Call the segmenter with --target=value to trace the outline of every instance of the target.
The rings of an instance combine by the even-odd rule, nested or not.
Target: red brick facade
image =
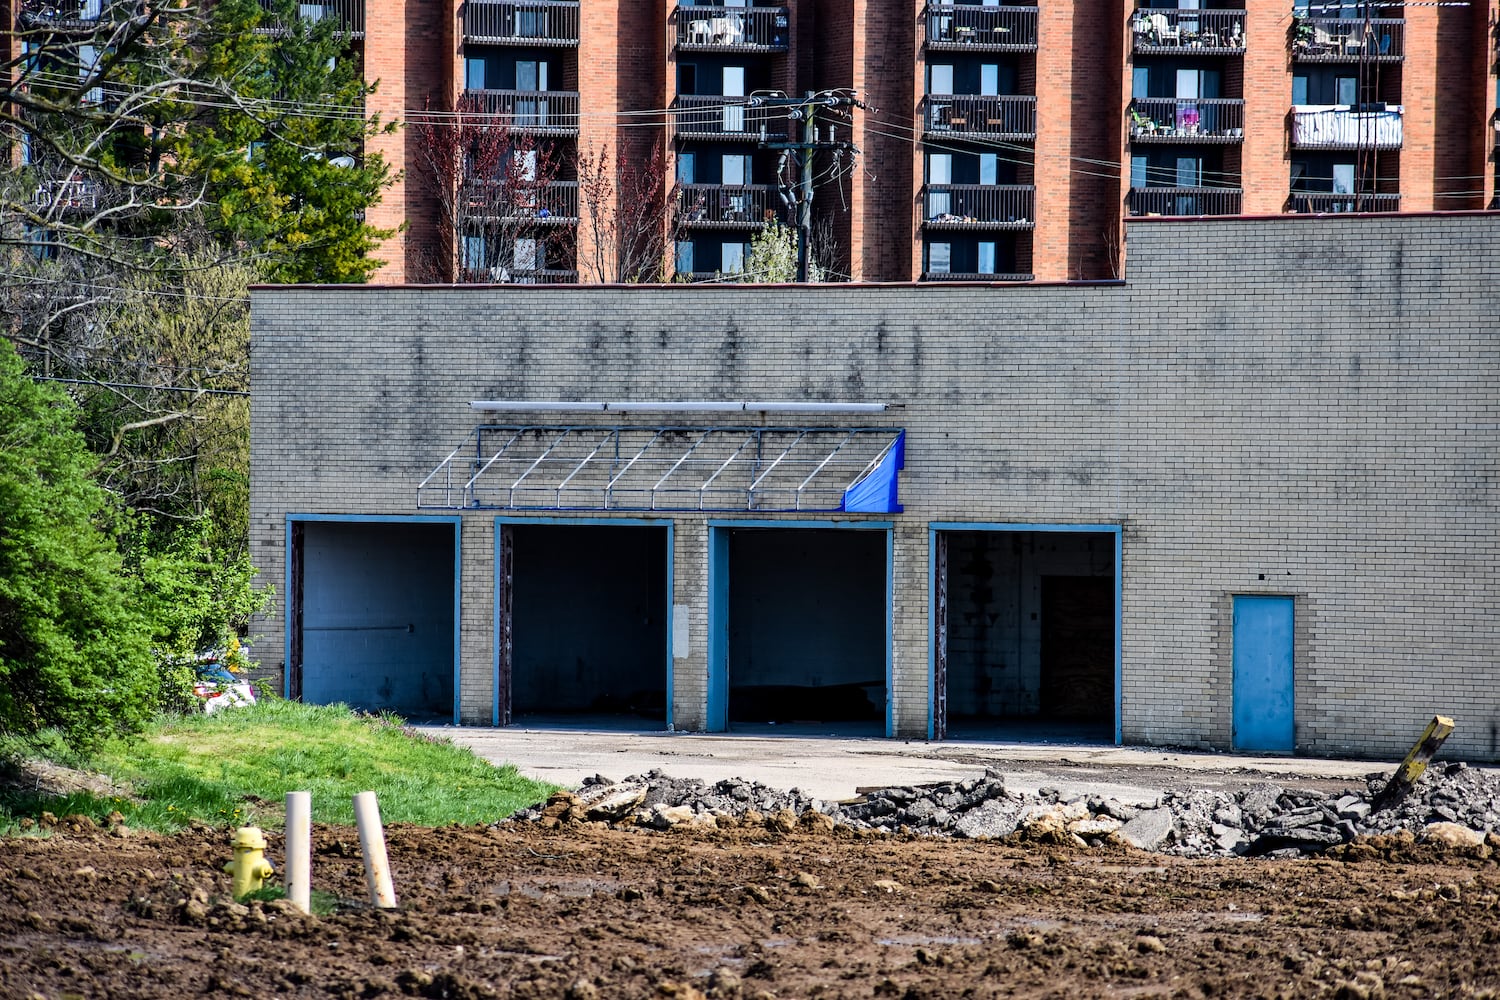
[[[754,149],[754,135],[684,137],[673,101],[713,94],[722,65],[743,65],[753,91],[805,92],[850,89],[866,104],[837,135],[859,146],[854,169],[833,170],[832,158],[820,153],[815,213],[834,240],[833,270],[867,282],[979,276],[1056,281],[1115,277],[1124,257],[1122,217],[1131,214],[1269,214],[1356,209],[1433,211],[1490,209],[1497,199],[1497,29],[1500,1],[1370,8],[1377,29],[1358,57],[1359,17],[1314,32],[1305,5],[1249,0],[1240,12],[1207,1],[1193,10],[1144,5],[1143,0],[1055,0],[1032,8],[890,0],[783,0],[786,29],[772,40],[741,35],[684,43],[686,24],[755,23],[765,6],[678,6],[677,0],[585,0],[571,11],[577,40],[547,40],[555,68],[548,89],[578,93],[577,133],[547,138],[560,157],[606,146],[638,163],[661,150],[671,187],[683,152],[697,151],[700,187],[719,170],[720,152]],[[451,110],[465,87],[464,12],[481,9],[519,20],[521,11],[572,8],[563,0],[385,0],[367,3],[360,58],[376,89],[368,109],[402,128],[370,142],[400,174],[369,219],[399,233],[380,248],[377,282],[398,283],[432,276],[431,260],[449,256],[406,122],[425,109]],[[1295,141],[1293,101],[1306,92],[1307,106],[1342,107],[1327,97],[1356,78],[1360,103],[1400,110],[1399,142],[1381,148]],[[1035,97],[1035,135],[963,134],[930,116],[931,65],[969,79],[947,82],[957,103]],[[754,152],[756,208],[690,224],[670,210],[661,225],[676,238],[747,242],[768,211],[786,213],[775,189],[775,155]],[[980,171],[980,180],[951,178],[954,200],[928,200],[931,153]],[[1307,186],[1312,173],[1351,169],[1370,199],[1340,203],[1338,183]],[[999,186],[1022,194],[1008,213],[975,209]],[[567,236],[573,261],[592,252],[585,217]],[[984,19],[1030,17],[1030,48],[1017,30]],[[1183,99],[1183,67],[1201,67],[1201,82]],[[531,37],[487,40],[492,52],[530,44]],[[1166,108],[1145,135],[1139,129],[1142,108]],[[1146,22],[1174,29],[1167,43],[1146,30]],[[1225,116],[1200,122],[1199,98],[1220,102],[1204,113]],[[3,0],[14,24],[22,0]]]

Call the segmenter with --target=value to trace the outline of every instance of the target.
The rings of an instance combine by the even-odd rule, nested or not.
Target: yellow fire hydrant
[[[232,860],[224,865],[223,871],[232,875],[232,896],[237,900],[261,888],[265,878],[273,873],[274,868],[264,857],[266,842],[261,830],[256,827],[242,827],[237,830],[232,844],[234,853]]]

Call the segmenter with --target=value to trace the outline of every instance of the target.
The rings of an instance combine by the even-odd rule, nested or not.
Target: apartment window
[[[997,243],[993,241],[980,241],[978,245],[977,266],[977,273],[991,275],[997,273]]]
[[[315,4],[301,3],[299,6],[299,17],[303,20],[309,22],[318,22],[322,20],[326,12],[324,6],[320,4]]]
[[[465,87],[469,90],[485,90],[485,60],[478,58],[465,58]]]
[[[998,64],[982,64],[980,73],[981,81],[980,96],[999,96],[999,72],[1000,68]]]
[[[928,185],[950,185],[952,181],[952,155],[945,153],[928,153]],[[935,219],[951,212],[951,193],[946,191],[929,191],[927,210],[928,218]]]
[[[1338,77],[1335,82],[1336,90],[1336,98],[1334,103],[1341,105],[1353,105],[1358,103],[1357,79],[1353,77]]]
[[[1177,157],[1176,162],[1176,187],[1201,187],[1202,171],[1202,160],[1195,157]]]
[[[464,236],[462,243],[462,265],[465,271],[472,272],[480,271],[486,266],[485,257],[485,242],[482,236]]]
[[[981,153],[979,157],[980,175],[980,183],[990,185],[998,184],[998,153]]]
[[[746,244],[735,242],[726,242],[722,244],[721,263],[721,272],[729,274],[743,273],[747,254]]]
[[[1132,155],[1131,160],[1130,186],[1134,188],[1144,188],[1148,186],[1147,171],[1147,157],[1143,155]]]
[[[933,64],[929,66],[929,94],[950,95],[954,93],[954,67],[950,65]]]
[[[1309,96],[1308,79],[1306,75],[1294,75],[1292,89],[1292,104],[1296,106],[1309,105]]]
[[[694,244],[690,241],[680,241],[676,242],[675,264],[677,273],[683,275],[691,274],[694,269]]]
[[[745,67],[736,66],[726,66],[723,71],[722,94],[726,97],[744,97],[746,90]],[[723,131],[728,132],[745,132],[745,109],[743,105],[727,103],[723,109]]]
[[[516,272],[525,273],[543,269],[545,265],[545,251],[539,241],[533,238],[518,238],[515,243],[513,250],[513,267]]]
[[[722,157],[722,184],[727,185],[747,185],[751,183],[751,157],[747,155],[733,154],[727,154]]]
[[[516,65],[516,89],[526,91],[545,91],[549,89],[548,82],[548,65],[546,61],[532,60],[517,60]]]
[[[928,273],[941,274],[950,272],[951,254],[951,244],[946,242],[934,242],[928,244]]]
[[[1355,165],[1351,163],[1334,163],[1332,167],[1332,191],[1337,194],[1352,194],[1354,190],[1355,178]]]
[[[683,152],[678,154],[678,160],[677,173],[679,182],[685,184],[695,184],[695,154],[691,152]]]

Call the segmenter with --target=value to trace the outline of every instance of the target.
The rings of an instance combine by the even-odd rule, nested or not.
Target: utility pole
[[[801,140],[791,138],[787,141],[769,141],[765,125],[761,129],[760,148],[794,151],[799,155],[800,178],[795,188],[796,227],[798,236],[796,281],[805,283],[808,279],[812,222],[813,180],[813,154],[821,150],[858,154],[860,150],[850,141],[835,140],[835,126],[829,126],[829,139],[824,141],[814,118],[819,107],[838,108],[867,107],[848,92],[830,92],[816,93],[808,91],[800,98],[791,98],[784,95],[751,97],[750,107],[783,107],[789,109],[788,117],[792,122],[801,121]]]

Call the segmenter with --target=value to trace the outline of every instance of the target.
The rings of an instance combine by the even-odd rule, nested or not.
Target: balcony
[[[927,30],[926,46],[929,51],[1035,52],[1038,45],[1038,8],[1034,6],[982,6],[928,3],[925,13]]]
[[[1403,139],[1402,118],[1403,107],[1396,105],[1373,104],[1353,106],[1294,106],[1292,110],[1292,147],[1300,149],[1352,150],[1357,149],[1396,150],[1401,148]]]
[[[539,284],[578,284],[578,271],[570,269],[553,269],[547,268],[527,270],[517,270],[496,267],[489,269],[465,269],[461,271],[460,282],[467,283]]]
[[[1127,116],[1131,141],[1137,143],[1237,144],[1243,142],[1244,99],[1206,98],[1136,98]]]
[[[778,202],[775,185],[737,185],[687,184],[679,187],[676,211],[676,223],[684,229],[758,229],[776,218]]]
[[[920,281],[945,282],[1025,282],[1034,280],[1034,274],[1008,273],[970,273],[948,272],[923,272]]]
[[[940,184],[925,185],[922,193],[923,215],[922,225],[929,230],[963,231],[982,230],[1029,230],[1035,227],[1034,201],[1035,189],[1032,185]]]
[[[580,97],[578,92],[473,89],[464,91],[475,113],[493,116],[513,132],[539,136],[576,137],[579,131],[579,117]]]
[[[1030,141],[1036,137],[1036,97],[1027,95],[985,96],[957,95],[931,95],[924,98],[922,110],[925,132],[929,139],[970,137]]]
[[[94,211],[98,206],[99,187],[91,180],[45,181],[34,190],[32,203],[39,212],[50,213],[54,216],[61,214],[71,214]]]
[[[465,0],[461,10],[463,42],[469,44],[523,45],[530,47],[570,47],[579,45],[580,3],[576,0]]]
[[[1385,193],[1360,193],[1294,192],[1290,200],[1292,212],[1302,214],[1348,213],[1357,212],[1399,212],[1401,195]]]
[[[757,141],[763,132],[770,138],[784,139],[788,130],[787,109],[751,107],[749,98],[714,95],[686,95],[675,98],[671,106],[674,129],[678,138],[706,140]]]
[[[16,6],[18,23],[23,29],[70,33],[92,33],[101,27],[100,21],[108,22],[114,5],[96,0],[24,0]]]
[[[1127,202],[1129,214],[1133,216],[1197,216],[1238,215],[1241,211],[1242,189],[1217,187],[1136,187],[1130,189]]]
[[[674,14],[677,48],[682,51],[741,53],[771,53],[788,51],[790,35],[790,15],[787,7],[692,7],[678,7]]]
[[[354,38],[363,38],[365,31],[365,0],[319,0],[319,2],[302,2],[297,5],[299,15],[302,20],[316,22],[331,20],[336,22],[338,32]],[[263,33],[274,34],[281,29],[274,0],[260,0],[262,15],[262,26],[257,30]]]
[[[1304,63],[1400,62],[1404,57],[1404,18],[1374,18],[1367,22],[1362,18],[1298,17],[1292,29],[1292,52],[1294,61]]]
[[[1136,12],[1132,20],[1133,52],[1139,55],[1239,55],[1245,52],[1245,10],[1179,9],[1143,9]]]
[[[465,214],[471,218],[520,223],[530,226],[566,226],[578,223],[578,181],[553,181],[543,185],[523,181],[508,186],[502,181],[471,179],[465,182],[460,193],[463,200]]]

